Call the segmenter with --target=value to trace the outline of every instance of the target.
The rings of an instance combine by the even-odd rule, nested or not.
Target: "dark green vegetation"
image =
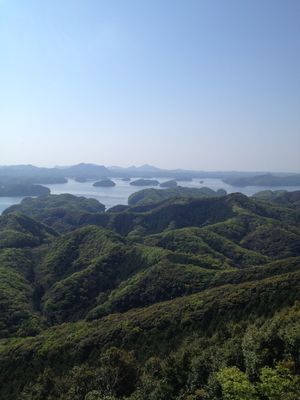
[[[138,179],[136,180],[131,182],[130,185],[137,186],[155,186],[159,185],[159,182],[157,180],[147,179]]]
[[[0,182],[0,196],[14,197],[25,196],[44,196],[50,194],[50,190],[46,187],[40,185],[32,184],[27,184],[25,183],[21,184],[15,183],[17,184],[1,184]]]
[[[290,192],[283,190],[272,191],[270,190],[267,190],[256,193],[253,197],[280,205],[292,207],[299,207],[300,205],[300,191],[296,191]]]
[[[300,186],[300,174],[277,176],[270,174],[263,175],[254,176],[246,177],[230,177],[223,179],[225,182],[237,187],[254,186]]]
[[[194,188],[178,187],[167,189],[166,190],[152,189],[145,189],[138,192],[134,193],[130,196],[128,201],[130,205],[142,205],[156,203],[163,200],[179,197],[182,198],[206,198],[211,197],[222,196],[226,195],[226,191],[222,189],[215,191],[209,188],[204,187],[202,188]]]
[[[88,199],[84,197],[79,197],[69,194],[65,194],[61,195],[52,195],[36,198],[24,198],[20,204],[11,206],[3,212],[4,216],[17,211],[48,225],[52,227],[59,232],[65,232],[81,225],[81,219],[97,213],[101,213],[105,211],[105,206],[94,199]]]
[[[174,180],[168,180],[170,181],[166,181],[160,184],[160,187],[165,188],[176,188],[178,186],[176,181]]]
[[[238,193],[229,195],[204,192],[201,198],[177,197],[131,206],[118,206],[106,212],[101,204],[96,201],[65,195],[28,199],[6,211],[0,220],[0,399],[11,400],[119,400],[300,400],[300,207],[298,193],[266,193],[250,198]],[[148,190],[161,193],[169,190]]]
[[[116,186],[115,182],[111,181],[113,180],[107,179],[103,179],[99,181],[98,181],[93,184],[94,187],[112,187]]]

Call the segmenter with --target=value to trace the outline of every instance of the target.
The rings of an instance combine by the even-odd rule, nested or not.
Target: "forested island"
[[[94,187],[112,187],[116,186],[115,182],[111,181],[113,180],[107,179],[103,179],[99,181],[98,181],[93,184]]]
[[[284,175],[277,176],[270,174],[265,174],[263,175],[252,176],[246,177],[230,177],[223,179],[223,181],[237,187],[254,186],[300,186],[300,174]]]
[[[130,400],[158,399],[183,400],[226,400],[231,399],[264,400],[300,398],[299,362],[300,322],[300,223],[299,192],[259,193],[251,198],[239,193],[232,194],[207,192],[201,198],[177,196],[129,206],[119,206],[105,212],[105,207],[95,200],[68,195],[52,195],[24,199],[21,204],[7,209],[0,219],[0,398],[7,400],[29,399]],[[155,190],[163,194],[171,189]]]
[[[131,182],[130,181],[130,185],[135,186],[157,186],[159,185],[159,181],[151,179],[138,179]]]
[[[22,183],[24,184],[18,183],[11,183],[13,184],[5,183],[0,183],[0,197],[12,197],[35,196],[44,196],[50,194],[50,189],[41,185],[33,184]]]

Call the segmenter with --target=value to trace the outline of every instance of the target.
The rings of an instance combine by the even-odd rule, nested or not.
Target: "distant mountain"
[[[98,179],[102,177],[105,177],[109,175],[109,171],[105,166],[101,165],[92,164],[86,163],[81,163],[79,164],[59,169],[65,176],[73,178],[75,177],[78,178],[78,177],[92,179]]]
[[[102,165],[87,163],[82,163],[72,166],[58,166],[51,168],[38,167],[31,165],[0,166],[0,183],[22,183],[41,184],[66,183],[68,178],[75,179],[79,182],[83,182],[87,180],[100,180],[104,178],[143,178],[147,179],[154,178],[167,178],[179,181],[189,181],[193,179],[198,179],[215,178],[222,179],[227,183],[237,186],[258,185],[264,186],[287,185],[300,185],[300,174],[279,174],[275,175],[257,172],[219,171],[198,171],[178,169],[171,170],[163,169],[147,164],[140,166],[133,166],[125,168],[114,166],[108,168]]]
[[[154,172],[161,171],[161,169],[154,166],[152,166],[148,164],[145,164],[139,167],[134,167],[136,166],[131,167],[131,169],[143,171],[150,172]]]
[[[109,170],[120,170],[125,171],[123,170],[131,171],[135,171],[152,172],[156,172],[161,171],[161,169],[157,167],[149,165],[150,164],[145,164],[141,166],[132,166],[124,168],[123,167],[115,166],[108,167]]]
[[[112,177],[128,177],[132,178],[136,177],[147,178],[170,178],[179,181],[188,181],[194,178],[217,178],[221,179],[232,178],[241,178],[256,175],[262,175],[266,172],[250,172],[228,171],[208,171],[186,170],[180,168],[171,170],[167,169],[163,169],[147,164],[140,166],[131,166],[126,168],[118,166],[113,166],[107,167]]]
[[[44,184],[59,183],[63,183],[67,182],[66,178],[62,172],[55,168],[44,168],[38,167],[31,165],[15,165],[11,166],[0,166],[0,182],[3,184]]]
[[[99,179],[103,177],[107,177],[110,173],[106,167],[100,165],[81,163],[73,166],[49,168],[37,167],[32,165],[0,166],[0,182],[5,183],[41,183],[45,184],[58,183],[66,183],[68,178],[75,178],[80,180],[89,179]]]

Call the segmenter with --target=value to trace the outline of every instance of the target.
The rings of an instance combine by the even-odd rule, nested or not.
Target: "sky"
[[[29,163],[42,166],[67,165],[83,162],[127,166],[148,163],[163,168],[181,168],[203,170],[275,171],[300,172],[300,0],[50,0],[0,0],[0,165]]]

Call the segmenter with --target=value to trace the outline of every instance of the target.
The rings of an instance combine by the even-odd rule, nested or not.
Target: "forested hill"
[[[235,177],[228,177],[224,179],[223,178],[224,182],[237,187],[254,186],[300,186],[300,174],[281,175],[265,174],[259,174],[261,175],[242,177],[243,176]]]
[[[251,198],[239,193],[200,198],[178,197],[130,206],[119,206],[104,213],[104,206],[95,201],[69,195],[49,196],[24,200],[21,205],[9,208],[0,219],[0,399],[11,400],[101,400],[278,400],[300,400],[300,211],[299,194],[265,192]]]

